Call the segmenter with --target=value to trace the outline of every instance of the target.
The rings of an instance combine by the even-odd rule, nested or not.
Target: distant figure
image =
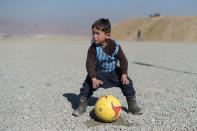
[[[137,41],[141,41],[141,32],[139,28],[137,35]]]

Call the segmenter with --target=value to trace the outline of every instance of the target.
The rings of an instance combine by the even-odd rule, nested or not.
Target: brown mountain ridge
[[[193,42],[197,42],[197,16],[162,16],[158,17],[154,17],[142,18],[130,19],[119,23],[112,26],[112,38],[119,40],[123,40],[136,41],[137,39],[137,35],[139,28],[141,31],[141,39],[144,41],[181,41],[185,42],[189,41]]]

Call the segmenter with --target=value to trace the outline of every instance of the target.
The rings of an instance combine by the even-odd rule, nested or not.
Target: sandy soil
[[[197,97],[197,64],[196,57],[197,43],[151,43],[129,42],[120,42],[129,62],[129,67],[128,74],[134,82],[134,87],[137,93],[137,100],[139,105],[143,108],[144,112],[142,116],[137,116],[126,113],[127,105],[125,98],[119,88],[101,89],[94,93],[93,97],[90,99],[87,111],[84,115],[78,118],[71,115],[73,108],[76,108],[79,99],[78,94],[86,75],[85,62],[88,48],[90,44],[90,40],[85,38],[71,37],[73,38],[51,38],[23,39],[1,40],[0,45],[0,130],[78,130],[169,130],[197,130],[197,105],[196,101]],[[97,98],[106,94],[110,94],[116,96],[122,104],[123,110],[119,118],[116,122],[109,124],[98,122],[95,118],[93,110]]]

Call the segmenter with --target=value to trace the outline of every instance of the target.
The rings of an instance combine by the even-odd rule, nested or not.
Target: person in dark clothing
[[[137,36],[137,41],[141,41],[141,30],[139,28]]]
[[[142,114],[142,109],[138,107],[136,100],[135,91],[133,87],[133,83],[131,79],[127,76],[128,64],[127,58],[126,57],[120,45],[116,42],[110,38],[111,29],[111,25],[108,19],[101,18],[93,23],[92,26],[92,38],[91,45],[89,48],[86,62],[87,76],[83,84],[83,86],[80,90],[80,99],[78,108],[75,109],[72,114],[75,116],[79,116],[83,114],[86,110],[88,103],[88,98],[90,98],[93,94],[93,92],[102,87],[103,88],[120,87],[122,91],[124,96],[126,96],[126,98],[128,105],[128,113],[132,113],[137,115]],[[119,67],[118,65],[118,60],[120,65]]]

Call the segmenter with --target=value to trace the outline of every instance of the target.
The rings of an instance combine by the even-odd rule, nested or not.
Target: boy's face
[[[106,33],[102,31],[97,29],[94,27],[92,30],[92,36],[95,44],[99,44],[105,41],[105,39],[109,39],[110,37],[110,33]]]

